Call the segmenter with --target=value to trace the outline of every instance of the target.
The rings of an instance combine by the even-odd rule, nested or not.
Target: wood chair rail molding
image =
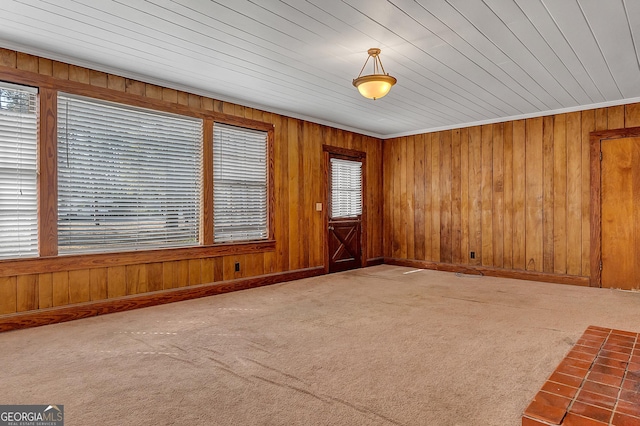
[[[590,286],[595,287],[602,287],[601,278],[602,278],[601,267],[602,258],[601,197],[601,144],[609,140],[628,138],[640,137],[640,127],[632,127],[630,128],[625,128],[602,131],[590,132],[590,158],[591,198],[590,202],[591,208],[591,243],[590,264],[591,268],[590,275]]]

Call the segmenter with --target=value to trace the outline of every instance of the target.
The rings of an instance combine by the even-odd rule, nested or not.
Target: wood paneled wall
[[[90,261],[74,263],[63,257],[41,259],[32,264],[35,272],[21,271],[20,262],[0,261],[0,315],[32,311],[84,302],[106,300],[120,297],[201,284],[320,267],[324,264],[324,215],[315,210],[315,204],[321,202],[326,206],[323,191],[323,144],[364,151],[367,156],[366,180],[371,183],[366,198],[368,204],[366,257],[370,259],[382,258],[382,145],[380,140],[333,128],[154,85],[22,53],[0,48],[0,67],[51,77],[61,81],[72,81],[92,87],[104,88],[123,93],[164,101],[170,104],[220,112],[225,114],[271,123],[275,126],[274,164],[275,232],[275,249],[228,249],[225,255],[210,257],[190,256],[187,249],[183,258],[140,262],[138,254],[124,254],[114,262],[113,255],[103,264],[92,265]],[[11,81],[6,77],[0,68],[0,80]],[[240,272],[235,272],[234,264],[240,262]]]
[[[530,271],[564,276],[590,276],[590,207],[589,132],[640,126],[640,105],[635,104],[382,140],[267,112],[0,48],[0,67],[162,101],[179,106],[198,108],[270,123],[275,126],[274,164],[275,248],[229,250],[220,256],[190,256],[188,249],[183,257],[141,262],[136,255],[125,254],[114,264],[74,265],[63,257],[46,258],[34,271],[20,270],[0,260],[0,316],[93,301],[100,301],[163,290],[319,267],[324,263],[324,215],[314,209],[317,202],[327,203],[323,196],[322,144],[366,151],[367,207],[365,257],[411,260],[516,271]],[[236,262],[241,264],[240,273],[233,270]],[[0,80],[12,81],[0,71]]]
[[[589,134],[593,131],[639,126],[640,121],[640,104],[626,105],[404,137],[383,141],[384,207],[384,258],[433,262],[447,264],[585,277],[590,276],[590,159]],[[470,252],[475,252],[475,259],[470,258]]]

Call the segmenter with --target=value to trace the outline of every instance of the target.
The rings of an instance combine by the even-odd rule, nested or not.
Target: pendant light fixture
[[[398,80],[385,72],[381,60],[379,56],[381,51],[379,48],[372,48],[368,50],[368,57],[358,77],[353,80],[353,84],[359,91],[361,95],[369,99],[378,99],[383,97],[389,92],[391,88]],[[373,74],[366,75],[362,75],[368,62],[373,57]]]

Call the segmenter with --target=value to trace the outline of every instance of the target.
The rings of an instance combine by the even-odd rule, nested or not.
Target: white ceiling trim
[[[640,97],[604,102],[587,105],[553,110],[513,116],[501,118],[465,123],[457,125],[428,128],[415,131],[378,136],[383,139],[389,139],[394,138],[434,132],[465,128],[483,125],[501,123],[526,119],[542,117],[553,115],[576,112],[623,105],[635,103],[640,103]]]

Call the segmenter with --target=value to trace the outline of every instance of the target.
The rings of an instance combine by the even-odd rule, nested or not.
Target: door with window
[[[363,207],[363,171],[364,158],[353,157],[332,153],[328,154],[328,215],[327,232],[328,272],[337,272],[362,267],[362,248],[363,234],[362,229]]]

